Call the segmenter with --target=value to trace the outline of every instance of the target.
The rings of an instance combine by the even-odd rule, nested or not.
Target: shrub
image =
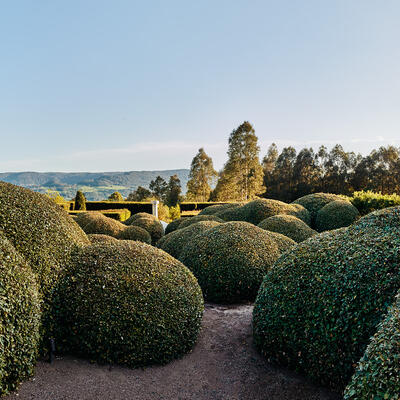
[[[111,218],[109,218],[100,213],[99,214],[95,213],[88,213],[89,214],[85,219],[87,223],[82,226],[82,228],[86,234],[102,234],[117,237],[120,232],[124,230],[126,226],[120,222]]]
[[[115,363],[135,367],[158,363],[162,364],[181,356],[190,350],[195,342],[200,328],[203,306],[202,294],[196,279],[186,267],[165,252],[143,243],[131,241],[121,241],[114,243],[88,246],[78,252],[56,291],[56,299],[59,310],[57,329],[57,339],[62,350],[86,357],[101,363]]]
[[[46,196],[8,183],[0,182],[0,228],[18,252],[23,256],[34,272],[40,291],[44,299],[42,306],[42,321],[43,325],[41,329],[43,340],[51,335],[52,321],[52,289],[61,271],[69,262],[71,252],[78,247],[90,244],[86,235],[64,210]]]
[[[185,228],[179,229],[175,231],[170,233],[162,238],[157,242],[157,246],[171,255],[176,258],[179,258],[183,248],[189,241],[193,239],[198,235],[220,224],[219,222],[215,221],[202,221],[190,225]]]
[[[0,396],[14,389],[24,379],[32,375],[36,361],[39,340],[40,306],[38,290],[34,275],[30,268],[7,239],[0,229]]]
[[[398,399],[400,395],[400,293],[388,313],[378,327],[377,333],[373,337],[357,367],[356,371],[345,391],[344,400],[373,399]]]
[[[165,233],[166,235],[176,230],[179,226],[186,218],[181,218],[174,220],[166,226]]]
[[[157,243],[157,242],[164,234],[164,230],[162,224],[158,220],[154,218],[143,217],[137,219],[131,223],[131,226],[136,226],[140,227],[144,229],[150,234],[152,243],[153,244]]]
[[[132,225],[127,227],[123,230],[117,235],[117,239],[138,241],[146,243],[151,244],[151,237],[149,233],[144,229],[138,226],[136,226]]]
[[[142,212],[134,214],[131,217],[124,222],[126,225],[130,225],[135,221],[141,218],[150,218],[154,220],[156,220],[156,217],[151,214],[145,212]]]
[[[198,280],[206,299],[216,302],[229,303],[239,302],[245,300],[254,300],[263,277],[275,260],[279,257],[280,253],[277,243],[271,233],[245,222],[229,222],[210,229],[203,233],[192,238],[184,248],[179,259],[192,271]]]
[[[75,197],[74,204],[74,210],[82,210],[82,211],[86,210],[86,200],[85,196],[82,192],[78,190]]]
[[[214,215],[217,213],[224,212],[222,211],[231,210],[239,207],[242,205],[239,203],[228,203],[230,204],[225,204],[215,205],[209,206],[203,209],[198,215]]]
[[[352,193],[354,194],[350,199],[351,203],[358,209],[361,215],[365,215],[373,211],[389,207],[396,206],[400,205],[400,196],[396,194],[387,194],[377,193],[370,191],[360,191]]]
[[[304,222],[298,218],[291,215],[280,214],[265,219],[258,224],[258,227],[272,232],[276,232],[284,235],[288,237],[297,242],[301,242],[305,240],[313,235],[318,233],[312,229]]]
[[[179,204],[178,204],[175,206],[169,207],[169,219],[173,221],[180,218],[181,216],[181,212]]]
[[[350,202],[342,200],[336,200],[329,203],[319,210],[316,217],[315,224],[316,230],[320,232],[345,227],[350,225],[359,217],[359,213],[356,207],[353,206]]]
[[[253,323],[255,343],[264,355],[273,360],[305,372],[320,382],[342,390],[353,373],[354,366],[363,354],[370,336],[375,332],[377,326],[400,286],[400,241],[398,233],[400,225],[400,207],[368,215],[349,227],[327,232],[314,236],[299,244],[280,258],[266,275],[255,303]]]
[[[221,223],[225,222],[224,221],[218,217],[213,215],[197,215],[195,216],[186,218],[183,222],[179,224],[177,229],[182,229],[187,227],[193,224],[204,221],[213,221]]]
[[[123,196],[117,191],[115,192],[114,192],[108,197],[108,201],[120,202],[124,201]]]
[[[315,227],[315,221],[319,210],[332,201],[343,200],[343,196],[327,193],[314,193],[302,197],[294,201],[292,204],[299,204],[306,208],[309,211],[311,219],[311,223],[308,224],[313,228]]]
[[[102,234],[88,234],[87,236],[91,243],[91,244],[104,243],[114,243],[118,241],[116,238],[108,235]]]

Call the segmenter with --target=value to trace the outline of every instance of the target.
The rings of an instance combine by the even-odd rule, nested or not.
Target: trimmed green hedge
[[[83,231],[87,234],[102,234],[117,237],[126,227],[124,224],[116,220],[107,217],[100,213],[96,212],[89,212],[84,215],[82,213],[82,218],[78,218],[81,216],[78,216],[77,223],[82,227]]]
[[[33,374],[38,349],[40,317],[40,303],[37,286],[34,275],[30,268],[8,240],[0,228],[0,396],[16,388],[18,384]]]
[[[396,194],[386,194],[378,193],[370,191],[360,191],[352,193],[354,194],[350,199],[351,203],[358,209],[361,215],[365,215],[376,210],[400,205],[400,196]]]
[[[377,332],[373,337],[371,343],[369,344],[363,357],[358,364],[356,371],[345,391],[344,400],[378,400],[391,399],[395,400],[400,398],[400,291],[396,300],[379,326]]]
[[[307,239],[317,233],[317,232],[312,229],[303,221],[298,218],[291,215],[284,215],[280,214],[265,219],[258,224],[258,228],[259,227],[265,230],[282,234],[286,236],[299,243]]]
[[[150,218],[154,220],[157,220],[157,218],[151,214],[144,212],[139,212],[141,213],[134,214],[124,222],[126,225],[130,225],[135,221],[141,218]]]
[[[103,363],[119,364],[136,367],[152,364],[163,364],[188,352],[194,345],[200,328],[203,310],[203,300],[200,287],[191,272],[181,263],[161,250],[141,242],[129,241],[119,241],[116,243],[92,245],[80,250],[74,257],[73,261],[57,288],[55,297],[58,311],[57,342],[63,352],[70,352]]]
[[[175,231],[170,233],[162,238],[157,242],[157,246],[168,253],[172,256],[178,259],[183,249],[187,243],[198,235],[220,224],[219,222],[215,221],[202,221],[190,225],[185,228],[179,229]]]
[[[157,243],[157,242],[164,234],[164,229],[161,223],[161,222],[154,218],[145,217],[141,217],[136,219],[132,221],[130,226],[136,226],[141,228],[145,230],[149,233],[151,237],[151,241],[153,245]]]
[[[239,203],[229,203],[231,204],[227,204],[215,205],[209,206],[202,210],[198,215],[214,215],[223,211],[230,210],[232,210],[241,206],[241,204]]]
[[[122,222],[130,218],[131,214],[129,210],[127,209],[119,209],[115,210],[109,209],[111,210],[90,211],[90,213],[100,213],[105,216],[116,220]],[[72,216],[83,214],[85,214],[89,211],[85,211],[76,210],[68,212]]]
[[[360,215],[356,207],[353,206],[350,202],[342,200],[336,200],[329,203],[322,208],[317,212],[315,223],[316,230],[320,232],[330,230],[346,227],[352,224]]]
[[[233,303],[254,299],[264,276],[273,263],[281,254],[273,234],[246,222],[229,222],[217,226],[191,239],[182,251],[179,258],[196,276],[207,300],[219,303]],[[292,245],[296,243],[291,240]],[[290,239],[285,238],[288,242]]]
[[[151,237],[149,233],[144,229],[138,226],[133,226],[133,225],[127,227],[117,235],[117,239],[138,241],[146,243],[151,244]]]
[[[118,241],[118,239],[114,237],[108,235],[102,234],[88,234],[87,236],[91,243],[91,244],[104,243],[114,243]]]
[[[196,215],[198,216],[188,217],[186,218],[179,224],[177,230],[186,228],[191,225],[199,222],[210,221],[218,222],[219,223],[223,223],[224,221],[218,217],[214,215]]]
[[[354,371],[354,366],[363,354],[370,338],[388,307],[393,301],[400,284],[400,207],[384,210],[368,215],[349,227],[316,235],[299,244],[276,261],[274,266],[265,277],[255,303],[253,323],[255,343],[262,353],[270,359],[305,372],[315,380],[342,391]]]
[[[314,193],[302,197],[294,201],[292,204],[299,204],[306,208],[309,211],[311,219],[309,225],[313,228],[315,227],[315,223],[318,211],[324,207],[324,206],[333,201],[339,200],[343,201],[343,197],[339,195],[328,193]]]
[[[51,336],[52,326],[52,289],[60,273],[69,262],[71,252],[80,246],[90,245],[90,243],[86,235],[67,213],[52,200],[46,196],[12,184],[0,182],[0,227],[18,252],[23,256],[35,274],[39,289],[44,298],[41,333],[46,347],[47,347],[47,338]]]
[[[165,230],[165,235],[166,235],[176,230],[179,226],[186,218],[179,218],[174,220],[168,224]]]

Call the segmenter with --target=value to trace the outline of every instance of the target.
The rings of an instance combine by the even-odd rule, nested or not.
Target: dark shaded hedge
[[[248,300],[254,300],[260,285],[265,274],[281,253],[272,233],[245,222],[229,222],[217,226],[191,239],[184,248],[179,259],[192,271],[197,278],[207,300],[219,303],[233,303]],[[288,242],[290,239],[285,238]],[[291,241],[293,245],[296,243]]]
[[[357,367],[356,371],[345,391],[344,400],[351,400],[400,399],[400,291],[396,300],[379,326],[377,332],[373,337]]]
[[[278,259],[264,279],[255,303],[253,323],[255,343],[264,355],[273,360],[305,372],[315,380],[342,391],[354,371],[354,366],[363,354],[370,338],[388,307],[393,301],[400,284],[400,239],[398,234],[400,225],[400,208],[392,208],[368,215],[349,227],[316,235],[298,245]]]
[[[0,182],[0,227],[18,252],[23,256],[34,272],[39,289],[44,299],[42,306],[42,336],[51,337],[52,324],[51,317],[52,289],[60,273],[69,262],[71,252],[79,246],[89,245],[90,243],[86,235],[63,209],[47,196],[8,183]]]
[[[316,230],[320,232],[328,230],[331,230],[349,226],[350,225],[359,218],[360,215],[356,207],[353,206],[350,202],[342,200],[336,200],[329,203],[322,208],[317,212],[315,223]]]
[[[134,214],[129,218],[124,221],[124,222],[126,225],[130,225],[135,221],[138,219],[143,218],[150,218],[154,220],[157,220],[157,218],[151,214],[144,212],[141,212]]]
[[[224,221],[218,217],[214,215],[198,215],[193,217],[185,218],[179,225],[177,229],[183,229],[193,224],[204,221],[213,221],[221,223],[225,222]]]
[[[203,310],[203,300],[200,288],[192,273],[181,263],[161,250],[146,244],[134,241],[118,241],[117,243],[99,244],[86,247],[75,254],[73,261],[56,290],[57,318],[57,340],[62,351],[76,354],[101,363],[113,363],[136,367],[152,364],[163,364],[188,352],[195,343],[200,327]]]
[[[239,203],[229,203],[231,204],[227,204],[215,205],[209,206],[202,210],[198,215],[214,215],[223,211],[236,209],[237,208],[241,206],[241,204]]]
[[[296,204],[288,204],[277,200],[269,199],[257,199],[246,204],[240,207],[219,212],[215,215],[226,221],[245,221],[257,225],[263,220],[274,215],[283,214],[292,215],[297,217],[308,224],[310,221],[310,217],[308,211],[300,205]]]
[[[198,235],[220,224],[219,222],[215,221],[203,221],[192,224],[185,228],[179,229],[170,233],[162,238],[157,242],[157,246],[168,253],[174,257],[178,259],[183,249],[187,243]]]
[[[280,214],[265,219],[258,224],[258,227],[273,232],[279,233],[284,235],[288,237],[297,242],[301,242],[307,239],[317,233],[317,232],[312,229],[303,221],[298,218],[291,215],[286,215]]]
[[[154,218],[142,217],[138,218],[132,222],[130,226],[136,226],[141,228],[147,231],[150,235],[152,244],[155,245],[160,238],[164,235],[164,229],[161,223],[161,222]]]
[[[149,233],[144,229],[138,226],[136,226],[132,225],[127,227],[117,235],[117,239],[138,241],[146,243],[151,244],[151,237]]]
[[[14,390],[21,381],[32,375],[36,361],[38,349],[40,317],[40,303],[37,286],[34,275],[30,268],[7,239],[0,229],[0,396],[5,394],[9,391]]]
[[[119,240],[111,236],[102,234],[88,234],[87,236],[91,243],[91,244],[104,243],[114,243],[118,241]]]
[[[174,220],[170,223],[169,223],[165,229],[165,235],[166,235],[176,230],[179,226],[186,218],[179,218]]]
[[[107,217],[100,213],[96,212],[84,213],[89,214],[78,220],[78,224],[82,223],[81,227],[86,234],[102,234],[110,236],[116,237],[127,227],[122,223],[114,219]]]
[[[310,212],[311,222],[308,224],[313,228],[315,228],[315,223],[318,211],[322,208],[329,203],[333,201],[339,200],[343,201],[343,197],[334,194],[328,193],[314,193],[302,197],[294,201],[292,204],[299,204],[306,208]]]

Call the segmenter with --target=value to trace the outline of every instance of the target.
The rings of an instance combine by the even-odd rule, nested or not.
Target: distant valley
[[[189,169],[178,169],[176,170],[150,171],[105,172],[94,173],[82,172],[71,173],[53,172],[40,173],[38,172],[22,172],[0,173],[0,180],[24,187],[43,193],[50,191],[56,191],[67,200],[72,199],[75,195],[77,190],[82,190],[85,194],[86,198],[93,201],[106,199],[113,192],[118,191],[125,197],[139,186],[148,187],[150,182],[158,176],[168,181],[170,176],[176,174],[181,181],[182,188],[182,192],[185,193],[189,173]]]

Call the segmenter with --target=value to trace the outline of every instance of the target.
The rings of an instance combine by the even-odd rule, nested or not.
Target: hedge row
[[[127,209],[117,209],[113,210],[111,209],[109,210],[99,210],[100,213],[109,218],[115,219],[116,220],[122,222],[130,218],[131,214],[131,212]],[[87,212],[88,211],[73,210],[75,211],[69,211],[70,216],[71,215],[79,215],[79,214]]]

